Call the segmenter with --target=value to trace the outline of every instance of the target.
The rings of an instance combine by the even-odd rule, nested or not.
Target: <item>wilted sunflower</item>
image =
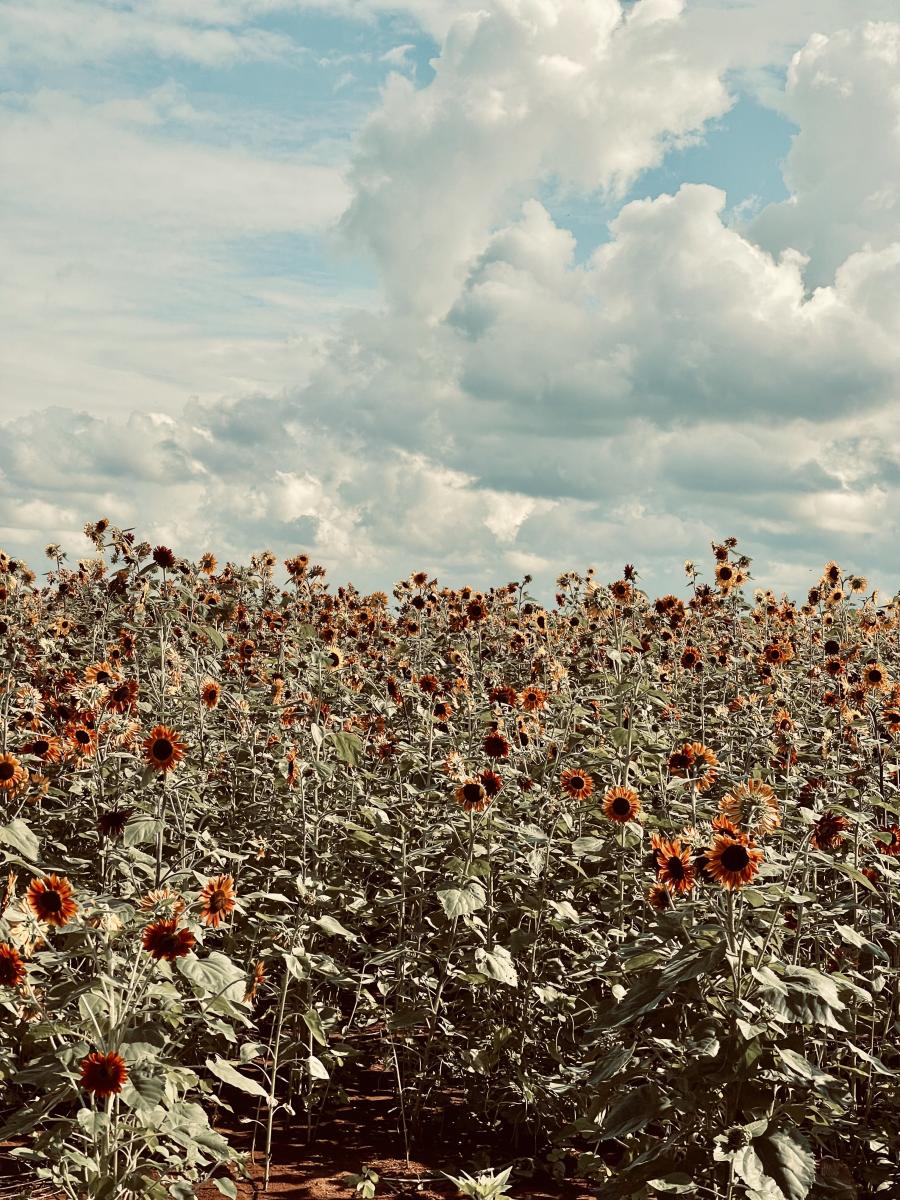
[[[16,756],[9,753],[1,753],[0,758],[0,789],[11,793],[26,782],[27,773]]]
[[[179,893],[173,892],[167,885],[160,888],[151,890],[141,898],[139,906],[142,911],[149,912],[154,910],[159,906],[170,906],[178,910],[177,914],[184,910],[184,902]]]
[[[231,875],[221,875],[208,880],[200,895],[201,905],[199,914],[202,921],[209,926],[216,928],[228,914],[232,912],[236,905],[234,897],[234,882]]]
[[[159,960],[175,961],[179,957],[186,956],[195,944],[195,938],[188,929],[177,929],[177,918],[159,920],[145,928],[142,942],[143,948],[149,952],[154,959]]]
[[[719,812],[732,822],[734,826],[743,826],[750,832],[763,835],[772,833],[781,823],[780,805],[774,791],[770,786],[752,777],[737,787],[719,801]]]
[[[115,682],[118,678],[118,674],[108,661],[93,663],[86,668],[85,667],[84,676],[85,683],[91,685],[103,685],[108,686]]]
[[[692,890],[695,882],[695,870],[691,860],[691,846],[683,846],[679,839],[666,840],[654,834],[652,838],[652,844],[658,871],[658,880],[670,891],[682,895]]]
[[[203,705],[209,710],[215,709],[219,703],[221,691],[220,686],[217,682],[211,679],[207,679],[202,686],[200,695]]]
[[[890,835],[890,840],[886,842],[881,840],[876,840],[875,845],[877,850],[882,854],[888,856],[896,856],[900,855],[900,825],[893,824],[888,827],[879,831]]]
[[[479,779],[488,797],[492,799],[500,792],[503,786],[503,782],[501,776],[494,771],[489,769],[485,769],[479,773]]]
[[[151,730],[144,743],[145,757],[148,764],[159,771],[169,771],[184,757],[185,744],[180,740],[180,735],[170,728],[163,725],[158,725]]]
[[[723,834],[714,839],[711,849],[707,852],[705,865],[706,871],[719,885],[730,890],[738,890],[753,879],[763,858],[763,852],[752,845],[747,838],[742,835],[735,836]]]
[[[482,811],[487,807],[489,800],[486,790],[479,779],[467,779],[455,790],[455,800],[467,811]]]
[[[51,874],[43,878],[37,878],[32,881],[26,894],[27,903],[38,920],[60,927],[66,925],[76,914],[78,907],[73,898],[73,891],[67,878]]]
[[[826,811],[815,821],[810,841],[813,847],[823,851],[827,850],[832,851],[839,849],[845,842],[845,832],[849,827],[850,822],[845,816],[831,811]]]
[[[93,1052],[84,1058],[80,1065],[80,1088],[99,1098],[104,1098],[120,1093],[128,1077],[128,1070],[123,1058],[115,1052],[105,1053]]]
[[[252,1002],[255,998],[258,989],[264,981],[266,975],[264,963],[261,960],[256,962],[251,976],[250,983],[245,992],[244,1001],[246,1003]]]
[[[664,883],[658,882],[650,887],[647,893],[647,902],[649,906],[658,911],[664,911],[672,907],[674,902],[670,891]]]
[[[26,970],[18,951],[8,943],[0,943],[0,987],[17,987],[26,979]]]
[[[693,782],[698,792],[703,792],[712,787],[717,777],[718,760],[714,752],[700,742],[686,743],[669,754],[667,766],[671,775],[678,777],[686,777],[690,774],[693,778]]]
[[[486,737],[483,743],[483,751],[487,757],[496,759],[509,757],[510,749],[510,743],[499,730],[492,730]]]
[[[604,815],[610,820],[623,824],[636,818],[640,812],[640,803],[637,793],[626,786],[618,785],[608,789],[604,796],[602,806]]]
[[[134,806],[122,807],[115,806],[100,813],[97,820],[98,830],[103,836],[110,839],[119,837],[123,834],[126,824],[135,811]]]
[[[560,782],[563,789],[572,798],[584,801],[590,798],[594,789],[593,779],[585,772],[576,768],[570,768],[563,771],[560,778]]]

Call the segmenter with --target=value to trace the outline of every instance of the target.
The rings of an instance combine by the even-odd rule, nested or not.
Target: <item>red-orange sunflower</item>
[[[236,905],[234,897],[234,882],[231,875],[221,875],[208,880],[200,895],[201,905],[199,916],[204,923],[215,928],[220,924],[225,917],[233,911]]]
[[[753,879],[758,871],[759,865],[763,858],[762,850],[755,848],[744,835],[723,834],[714,839],[712,846],[705,856],[705,867],[707,874],[722,887],[732,890],[738,890]]]
[[[154,959],[172,961],[189,953],[195,944],[195,938],[188,929],[177,929],[177,919],[172,918],[159,921],[147,926],[143,935],[143,948],[149,952]]]
[[[128,1070],[124,1060],[120,1055],[114,1052],[104,1054],[97,1052],[93,1052],[84,1058],[80,1065],[80,1087],[98,1098],[103,1098],[120,1093],[128,1077]]]
[[[164,725],[158,725],[151,730],[144,743],[145,757],[149,765],[160,771],[167,771],[173,769],[184,756],[185,745],[180,739],[180,735],[170,728]]]
[[[680,839],[668,840],[653,834],[652,843],[658,870],[658,880],[671,891],[682,895],[693,889],[695,882],[695,869],[691,861],[691,847],[682,845]]]
[[[628,787],[619,785],[608,789],[604,796],[602,806],[604,814],[608,819],[618,823],[625,823],[636,818],[640,811],[641,806],[637,793]]]
[[[0,987],[17,987],[26,979],[26,970],[18,951],[8,943],[0,943]]]
[[[0,757],[0,789],[10,792],[15,790],[25,782],[27,774],[17,757],[9,753],[2,753]]]
[[[38,920],[60,927],[66,925],[76,914],[78,907],[73,898],[73,891],[67,878],[51,874],[43,878],[37,878],[33,880],[26,894],[27,903]]]
[[[455,798],[465,811],[483,811],[489,803],[489,798],[485,788],[479,779],[467,779],[455,790]]]
[[[594,785],[593,780],[585,771],[575,768],[569,768],[562,772],[560,782],[563,789],[569,796],[582,801],[589,799],[593,792]]]

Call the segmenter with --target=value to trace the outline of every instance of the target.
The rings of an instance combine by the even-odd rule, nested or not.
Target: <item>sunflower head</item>
[[[26,970],[18,951],[11,945],[5,942],[0,944],[0,987],[16,988],[26,979]]]
[[[128,1077],[128,1070],[124,1059],[115,1052],[105,1053],[93,1052],[84,1058],[80,1065],[80,1085],[83,1090],[99,1098],[103,1098],[120,1093]]]
[[[195,944],[195,938],[188,929],[179,929],[177,918],[160,920],[146,927],[143,936],[143,948],[149,952],[154,959],[172,961],[189,953]]]
[[[209,880],[202,891],[201,896],[200,918],[206,924],[214,928],[218,926],[226,916],[232,912],[236,905],[234,897],[234,882],[231,875],[220,875]]]
[[[705,866],[706,872],[721,886],[730,890],[738,890],[755,877],[763,857],[762,851],[756,848],[742,835],[733,836],[728,834],[722,834],[714,839],[712,847],[707,851]]]
[[[641,810],[640,802],[637,794],[634,790],[624,786],[619,785],[608,789],[604,796],[602,806],[604,815],[611,821],[622,824],[636,819]]]
[[[174,768],[184,755],[185,745],[175,731],[165,725],[158,725],[151,730],[149,736],[144,740],[145,757],[149,766],[159,771],[168,771]]]
[[[560,780],[563,790],[572,798],[584,801],[588,800],[592,794],[594,786],[593,779],[586,771],[576,768],[570,768],[563,771]]]

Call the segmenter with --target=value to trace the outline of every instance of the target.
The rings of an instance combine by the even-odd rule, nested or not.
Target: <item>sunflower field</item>
[[[676,1195],[759,1200],[900,1196],[900,932],[897,925],[900,831],[900,607],[830,562],[802,604],[757,589],[733,538],[715,546],[707,577],[687,563],[685,596],[648,597],[633,566],[607,584],[592,572],[563,574],[547,608],[519,581],[483,592],[446,588],[419,571],[385,594],[331,586],[307,556],[255,555],[247,566],[187,561],[102,520],[85,528],[93,551],[75,567],[52,545],[45,575],[0,555],[0,1142],[4,1161],[53,1196],[121,1200],[238,1196],[247,1165],[228,1131],[251,1129],[255,1157],[265,1164],[286,1127],[309,1128],[376,1067],[389,1082],[408,1147],[449,1102],[505,1146],[514,1185],[520,1161],[605,1200]],[[387,1195],[361,1176],[355,1195]]]

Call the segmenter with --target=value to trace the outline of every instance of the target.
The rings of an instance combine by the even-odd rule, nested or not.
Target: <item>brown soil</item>
[[[443,1200],[460,1195],[441,1172],[477,1174],[475,1162],[488,1161],[499,1170],[514,1161],[517,1154],[499,1139],[460,1139],[460,1128],[465,1116],[456,1110],[444,1115],[440,1124],[411,1147],[409,1161],[405,1156],[403,1133],[394,1095],[354,1094],[348,1104],[321,1121],[308,1144],[305,1120],[297,1120],[292,1129],[275,1131],[269,1189],[263,1192],[264,1169],[261,1137],[257,1134],[257,1146],[251,1181],[239,1182],[240,1200],[263,1200],[263,1196],[294,1200],[348,1200],[355,1195],[353,1187],[345,1182],[347,1175],[360,1175],[366,1166],[379,1173],[375,1200]],[[596,1194],[571,1181],[559,1183],[547,1177],[525,1178],[524,1169],[517,1173],[514,1167],[511,1196],[516,1200],[591,1200]],[[245,1127],[222,1127],[234,1147],[250,1152],[252,1136]],[[211,1184],[199,1191],[200,1200],[213,1200],[221,1195]]]

